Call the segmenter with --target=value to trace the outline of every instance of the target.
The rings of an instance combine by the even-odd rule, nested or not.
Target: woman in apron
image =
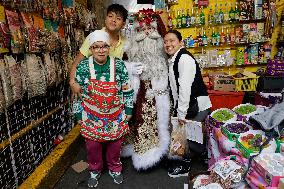
[[[115,184],[120,184],[123,182],[122,171],[122,166],[120,159],[121,148],[124,137],[129,132],[128,121],[131,118],[133,105],[133,91],[129,83],[128,73],[123,61],[119,59],[115,59],[109,56],[109,50],[110,46],[109,35],[105,31],[97,30],[91,34],[89,40],[92,56],[81,61],[77,68],[76,75],[76,82],[78,82],[82,88],[82,98],[80,102],[75,105],[75,114],[78,119],[81,126],[81,134],[85,139],[88,163],[91,176],[88,182],[88,187],[96,187],[103,168],[102,149],[102,144],[106,145],[106,158],[109,174],[113,177]]]

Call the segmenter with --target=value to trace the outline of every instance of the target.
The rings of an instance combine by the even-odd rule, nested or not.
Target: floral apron
[[[84,99],[82,103],[83,110],[82,113],[81,128],[81,132],[82,136],[88,139],[97,141],[101,142],[119,139],[128,133],[129,129],[128,125],[124,111],[124,106],[118,95],[118,85],[115,81],[115,62],[113,58],[110,59],[110,78],[109,82],[97,80],[93,62],[93,55],[89,59],[89,68],[91,76],[88,84],[87,91],[87,95],[82,96]]]

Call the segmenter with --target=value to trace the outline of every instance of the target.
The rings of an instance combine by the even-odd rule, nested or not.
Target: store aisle
[[[187,177],[174,178],[176,179],[171,178],[167,175],[167,171],[162,164],[161,164],[149,171],[139,172],[135,171],[131,163],[131,158],[122,159],[124,167],[124,183],[120,185],[114,184],[112,179],[105,170],[102,176],[99,181],[98,189],[184,189],[184,183],[188,184]],[[80,173],[76,173],[70,166],[64,175],[60,180],[55,187],[55,189],[82,189],[87,188],[87,179],[89,178],[89,174],[87,170]],[[83,142],[81,143],[80,149],[76,157],[73,161],[73,164],[82,160],[86,161],[86,154]],[[194,161],[192,169],[192,173],[203,170],[206,170],[206,165],[203,164],[197,161]]]

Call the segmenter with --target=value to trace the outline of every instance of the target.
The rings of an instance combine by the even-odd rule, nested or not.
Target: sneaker
[[[172,177],[170,178],[175,178],[184,176],[188,176],[189,172],[190,169],[186,169],[184,166],[180,165],[181,166],[178,166],[174,168],[169,170],[168,172],[168,176]]]
[[[123,181],[123,176],[121,172],[113,172],[109,170],[109,174],[113,179],[114,183],[119,184],[121,184]]]
[[[98,183],[98,179],[99,179],[101,175],[102,174],[96,171],[92,171],[90,172],[91,176],[88,181],[88,186],[89,188],[93,188],[97,187]]]

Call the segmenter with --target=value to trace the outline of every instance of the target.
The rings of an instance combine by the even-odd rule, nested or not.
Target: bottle
[[[186,16],[184,12],[184,9],[182,9],[181,25],[183,29],[184,28],[186,27]]]
[[[216,37],[214,29],[214,26],[212,29],[211,40],[212,47],[213,46],[217,45],[216,44]]]
[[[187,28],[191,27],[191,19],[189,11],[189,9],[187,9],[186,23],[186,28]]]
[[[226,37],[224,32],[224,28],[222,25],[220,36],[220,45],[222,46],[226,44]]]
[[[215,8],[214,17],[214,24],[217,24],[219,19],[219,16],[217,4],[216,4]]]
[[[234,18],[236,22],[238,22],[240,17],[240,10],[238,6],[238,2],[236,2],[234,14]]]
[[[203,42],[202,37],[200,30],[199,31],[197,39],[198,37],[198,46],[202,46],[203,43],[201,42]],[[203,28],[201,29],[203,30]],[[203,32],[204,31],[202,31],[202,32]]]
[[[177,28],[177,19],[175,15],[175,11],[173,11],[172,20],[172,25],[173,29]]]
[[[182,27],[181,22],[182,24],[182,19],[180,15],[180,10],[178,10],[178,14],[176,19],[177,21],[177,28],[181,28]]]
[[[229,20],[231,23],[235,21],[235,10],[234,12],[233,8],[231,4],[231,8],[229,12]]]
[[[230,42],[230,38],[229,27],[227,27],[226,30],[226,41],[228,45],[232,44]]]
[[[216,42],[216,46],[219,46],[220,44],[220,34],[217,28],[216,30],[216,35],[215,33]]]
[[[222,4],[220,4],[219,18],[218,20],[220,24],[224,23],[224,14],[222,10]]]
[[[168,12],[168,27],[169,29],[173,29],[173,22],[172,18],[170,14],[170,12]]]
[[[195,21],[196,25],[200,25],[200,19],[199,10],[200,9],[196,8],[196,12]]]
[[[205,25],[205,16],[203,6],[201,7],[200,20],[200,25]]]
[[[208,44],[208,42],[206,34],[206,30],[205,29],[204,31],[202,27],[203,32],[202,40],[202,44],[203,46],[207,46]]]
[[[195,17],[194,8],[192,6],[192,10],[191,21],[191,26],[194,26],[195,24]]]
[[[230,37],[230,44],[233,45],[235,44],[235,29],[233,28],[231,28]]]
[[[227,3],[225,3],[224,16],[224,23],[229,23],[229,13],[227,5]]]
[[[211,5],[210,7],[208,17],[208,21],[209,25],[212,25],[214,22],[214,16],[213,11]]]

